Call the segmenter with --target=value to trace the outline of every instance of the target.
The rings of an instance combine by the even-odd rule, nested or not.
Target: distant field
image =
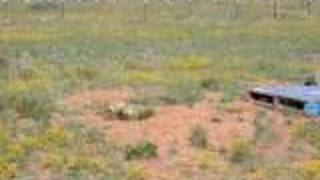
[[[262,80],[287,80],[317,69],[317,63],[306,60],[310,56],[318,53],[319,40],[318,11],[318,3],[314,4],[312,17],[307,17],[305,10],[296,2],[287,5],[288,10],[281,10],[287,15],[274,19],[272,15],[272,3],[244,3],[240,5],[238,17],[234,16],[235,10],[232,2],[219,3],[211,2],[193,2],[191,11],[191,6],[183,2],[172,4],[154,1],[148,4],[144,8],[143,3],[129,2],[109,3],[105,2],[95,3],[66,3],[64,19],[61,16],[61,12],[58,6],[48,10],[31,9],[29,4],[14,3],[10,4],[6,20],[2,19],[0,36],[1,56],[5,58],[23,58],[28,55],[32,59],[57,68],[57,64],[65,66],[58,71],[70,71],[74,68],[80,66],[85,70],[93,73],[89,83],[94,83],[99,85],[124,83],[135,84],[164,84],[181,79],[190,79],[198,82],[209,79],[219,84],[226,80],[229,84],[241,80],[257,81]]]
[[[2,117],[10,122],[0,123],[0,152],[5,152],[4,158],[0,157],[0,178],[9,176],[24,163],[12,162],[11,156],[19,156],[22,160],[26,156],[30,143],[42,149],[54,149],[49,155],[59,166],[64,162],[57,156],[64,148],[62,144],[71,145],[81,135],[89,139],[85,142],[92,146],[90,133],[83,135],[80,127],[71,125],[62,128],[46,124],[52,112],[58,111],[54,104],[65,96],[75,91],[104,88],[115,88],[129,86],[138,91],[142,89],[149,96],[138,100],[148,104],[157,105],[162,103],[191,104],[199,99],[203,90],[223,93],[226,102],[237,99],[255,84],[299,82],[302,75],[320,71],[320,2],[313,2],[308,15],[308,7],[303,1],[295,0],[282,2],[275,18],[274,3],[267,1],[240,1],[239,5],[231,1],[196,1],[190,4],[182,1],[170,3],[155,1],[145,4],[137,1],[121,2],[107,2],[102,0],[97,3],[87,2],[66,2],[63,9],[60,3],[39,5],[9,1],[9,4],[0,3],[0,105]],[[26,118],[36,123],[29,126],[37,130],[31,132],[45,139],[28,139],[22,143],[9,142],[8,137],[14,137],[16,129],[29,129],[25,127],[15,127],[10,120]],[[89,160],[92,154],[80,151],[73,147],[71,151],[75,151],[74,169],[79,169],[78,163],[93,171],[89,168],[106,165]],[[2,143],[16,149],[14,151],[1,149]],[[109,155],[109,151],[97,152],[99,157]],[[92,141],[99,143],[103,140],[99,138]],[[76,159],[85,154],[84,159]],[[87,167],[86,163],[91,163],[92,167]],[[24,132],[26,137],[31,130]],[[113,168],[117,169],[118,164],[114,164]],[[9,162],[16,165],[7,166]],[[118,178],[111,173],[110,177]],[[63,138],[70,135],[70,139]],[[1,134],[3,129],[7,131]],[[82,142],[78,142],[81,147]]]

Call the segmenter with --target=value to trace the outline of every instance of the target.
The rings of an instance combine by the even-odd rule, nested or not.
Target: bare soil
[[[65,106],[71,108],[76,114],[78,121],[105,131],[109,139],[120,145],[133,144],[143,140],[147,140],[152,142],[158,146],[158,157],[150,160],[143,160],[138,162],[145,168],[149,180],[168,179],[177,179],[181,174],[181,167],[192,167],[194,163],[192,158],[199,150],[191,146],[189,141],[190,129],[196,125],[202,125],[208,133],[209,148],[221,153],[227,152],[234,140],[238,138],[251,139],[253,138],[255,130],[254,122],[256,119],[258,111],[265,110],[249,101],[240,100],[227,105],[221,106],[221,102],[222,94],[209,92],[205,93],[204,98],[192,106],[182,105],[170,105],[160,106],[155,109],[155,114],[150,118],[143,121],[122,121],[106,116],[100,116],[96,107],[106,104],[115,104],[124,102],[128,102],[133,98],[137,98],[132,90],[128,88],[110,90],[95,90],[77,93],[69,96],[63,102]],[[263,156],[278,154],[286,154],[293,140],[290,135],[288,125],[285,120],[286,118],[281,112],[277,111],[266,110],[273,121],[272,126],[277,138],[270,144],[262,146],[257,148],[257,153]]]

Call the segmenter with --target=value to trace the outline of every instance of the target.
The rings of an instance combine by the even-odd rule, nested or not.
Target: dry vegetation
[[[318,122],[290,111],[285,113],[256,106],[245,98],[246,91],[257,84],[299,82],[299,76],[318,71],[320,54],[319,2],[315,1],[309,4],[304,1],[281,1],[281,8],[274,9],[273,1],[231,1],[196,1],[188,3],[182,1],[170,3],[155,0],[145,4],[139,1],[101,2],[95,3],[85,1],[78,3],[67,1],[62,10],[62,4],[40,2],[25,4],[10,0],[9,3],[0,3],[0,116],[0,179],[71,179],[146,180],[207,180],[211,179],[224,180],[242,179],[247,180],[316,180],[320,178],[320,134]]]

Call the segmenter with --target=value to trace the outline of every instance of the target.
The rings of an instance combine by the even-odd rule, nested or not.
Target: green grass
[[[83,178],[93,176],[97,179],[112,178],[120,179],[125,177],[126,167],[125,163],[122,159],[121,151],[117,150],[111,145],[107,143],[104,138],[106,136],[95,129],[90,129],[73,123],[65,124],[40,124],[37,122],[29,120],[19,120],[10,118],[2,121],[0,139],[1,146],[0,150],[1,154],[0,163],[0,179],[16,179],[29,177],[33,179],[37,178],[37,171],[48,170],[49,174],[54,177],[58,171],[60,176],[66,179],[81,177]],[[32,169],[28,168],[31,164],[39,169]]]
[[[142,159],[148,159],[157,157],[157,149],[158,147],[152,143],[147,141],[144,141],[135,145],[129,145],[125,148],[126,154],[126,158],[127,160]]]
[[[10,11],[5,20],[5,11],[0,10],[0,98],[1,118],[9,122],[0,122],[0,176],[6,179],[15,176],[26,177],[26,165],[36,158],[35,162],[54,172],[62,170],[62,176],[68,179],[86,178],[93,175],[101,177],[106,176],[112,179],[121,179],[123,160],[111,161],[111,169],[106,172],[109,160],[114,155],[112,151],[97,152],[93,155],[86,151],[85,145],[98,149],[101,142],[106,148],[105,142],[97,141],[90,142],[85,141],[92,135],[79,133],[83,127],[70,128],[67,124],[57,128],[46,124],[50,114],[55,111],[55,103],[67,93],[79,89],[114,87],[128,85],[137,88],[157,87],[161,90],[154,98],[166,103],[180,103],[191,104],[198,100],[203,90],[224,91],[226,102],[246,93],[247,87],[241,85],[248,83],[266,83],[270,81],[287,82],[296,82],[299,76],[317,71],[320,66],[317,60],[311,61],[305,58],[309,54],[319,54],[320,37],[319,20],[319,3],[314,4],[312,17],[306,17],[297,0],[293,0],[283,6],[288,8],[288,17],[276,19],[272,18],[271,5],[264,2],[242,4],[239,17],[234,19],[234,10],[231,2],[225,1],[217,3],[209,2],[194,3],[192,17],[189,13],[191,8],[183,2],[171,5],[153,1],[148,6],[145,20],[142,9],[143,4],[139,2],[120,3],[67,3],[64,20],[60,16],[60,10],[55,8],[45,11],[30,8],[30,5],[10,1]],[[18,74],[13,74],[2,61],[14,61],[18,59],[27,59],[33,68],[25,70],[18,69]],[[239,152],[235,152],[236,162],[247,156],[247,146],[240,143]],[[25,119],[27,123],[20,123],[21,118]],[[17,137],[16,131],[23,136]],[[4,8],[2,3],[0,8]]]

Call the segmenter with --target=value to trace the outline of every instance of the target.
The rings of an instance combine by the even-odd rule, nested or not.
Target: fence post
[[[278,10],[279,7],[278,0],[273,0],[273,17],[276,18],[279,16],[279,8]]]
[[[187,2],[189,5],[188,4],[189,10],[189,17],[191,17],[192,19],[193,13],[193,0],[187,0]]]
[[[307,11],[307,15],[309,18],[312,14],[312,0],[306,0]]]
[[[60,9],[60,16],[63,20],[65,17],[65,0],[61,0]]]
[[[9,17],[9,1],[7,0],[2,0],[3,6],[3,15],[4,19],[8,19]]]
[[[240,14],[240,7],[239,0],[235,0],[233,1],[234,5],[234,10],[235,14],[233,15],[235,15],[235,19],[239,18]]]
[[[147,22],[148,18],[147,17],[148,9],[148,5],[149,1],[147,0],[143,0],[143,22]]]

